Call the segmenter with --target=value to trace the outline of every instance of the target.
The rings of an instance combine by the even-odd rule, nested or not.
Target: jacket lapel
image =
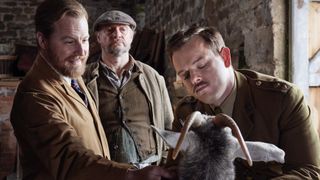
[[[100,63],[98,62],[93,63],[89,64],[91,65],[87,65],[87,68],[85,73],[83,76],[85,83],[88,88],[87,88],[93,99],[98,109],[99,107],[99,98],[95,96],[99,95],[98,94],[97,82],[97,78],[99,78]]]
[[[61,85],[65,90],[66,94],[80,103],[84,106],[86,107],[86,104],[85,103],[81,98],[72,88],[72,87],[65,82],[62,82]],[[81,88],[82,90],[82,87]]]
[[[84,82],[82,78],[77,79],[78,82],[80,87],[88,98],[88,111],[89,109],[91,114],[92,114],[97,131],[100,141],[101,142],[107,142],[107,140],[105,134],[104,135],[102,124],[101,125],[99,114],[95,103],[91,95],[86,87]],[[108,159],[110,159],[109,148],[107,143],[101,143],[101,146],[106,157],[108,157]],[[79,99],[83,100],[81,98]],[[82,100],[83,103],[84,105],[84,103]]]
[[[108,143],[103,143],[108,141],[107,140],[103,130],[102,124],[101,124],[97,108],[89,92],[85,86],[83,79],[81,77],[77,79],[80,87],[88,98],[88,107],[86,106],[84,101],[81,98],[72,88],[63,78],[58,72],[51,67],[49,63],[47,63],[45,59],[38,55],[38,56],[33,66],[40,66],[36,69],[40,71],[33,74],[36,76],[46,76],[42,79],[46,79],[50,80],[50,83],[54,86],[61,91],[65,92],[65,96],[67,96],[82,104],[88,111],[92,116],[93,117],[95,126],[96,126],[97,134],[100,140],[102,151],[103,152],[105,157],[109,157],[107,158],[110,159],[109,149],[108,147]]]

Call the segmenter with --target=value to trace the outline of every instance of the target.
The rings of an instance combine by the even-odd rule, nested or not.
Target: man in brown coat
[[[213,27],[205,27],[193,26],[188,29],[179,31],[171,37],[168,43],[168,52],[174,67],[178,75],[181,79],[186,89],[191,96],[184,98],[178,105],[175,114],[175,120],[173,124],[173,129],[178,132],[181,128],[181,120],[183,120],[192,112],[197,110],[205,114],[214,115],[218,110],[232,117],[238,125],[242,133],[245,140],[252,141],[260,141],[274,144],[285,151],[285,164],[254,162],[253,167],[248,167],[246,163],[240,159],[235,160],[237,179],[320,179],[320,152],[319,139],[311,120],[310,111],[301,92],[295,85],[280,79],[249,70],[236,70],[232,69],[230,51],[225,45],[221,34]]]
[[[150,166],[141,170],[132,169],[132,166],[111,161],[106,137],[94,102],[85,86],[81,76],[84,72],[88,54],[89,45],[88,41],[89,37],[88,31],[87,12],[81,4],[74,0],[45,0],[38,8],[35,16],[36,34],[39,52],[32,68],[18,87],[11,115],[11,121],[21,150],[20,157],[23,174],[23,179],[38,180],[69,179],[113,179],[126,180],[155,179],[159,180],[163,177],[171,178],[171,173],[161,167]]]

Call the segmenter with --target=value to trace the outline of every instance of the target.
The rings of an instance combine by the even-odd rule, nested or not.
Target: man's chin
[[[69,68],[64,69],[63,72],[61,72],[63,75],[74,79],[77,78],[81,77],[85,71],[85,67],[83,64],[82,66]]]
[[[198,95],[193,96],[200,101],[206,104],[211,104],[210,99],[207,94],[203,93],[204,94]]]

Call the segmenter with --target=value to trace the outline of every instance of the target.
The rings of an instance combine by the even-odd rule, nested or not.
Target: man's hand
[[[148,166],[146,167],[138,170],[130,169],[128,171],[126,180],[150,180],[173,179],[177,179],[177,177],[175,173],[161,167],[157,166]]]

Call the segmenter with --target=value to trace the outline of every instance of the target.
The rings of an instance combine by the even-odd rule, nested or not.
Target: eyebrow
[[[68,35],[64,35],[66,36],[62,36],[61,39],[62,40],[70,39],[75,40],[79,39],[77,38],[79,37],[75,37]],[[90,35],[86,35],[80,38],[84,39],[90,38]]]
[[[203,59],[203,57],[201,55],[199,58],[195,60],[192,64],[193,65]],[[177,74],[180,76],[180,74],[184,72],[184,70],[180,70],[180,72],[179,70]]]

